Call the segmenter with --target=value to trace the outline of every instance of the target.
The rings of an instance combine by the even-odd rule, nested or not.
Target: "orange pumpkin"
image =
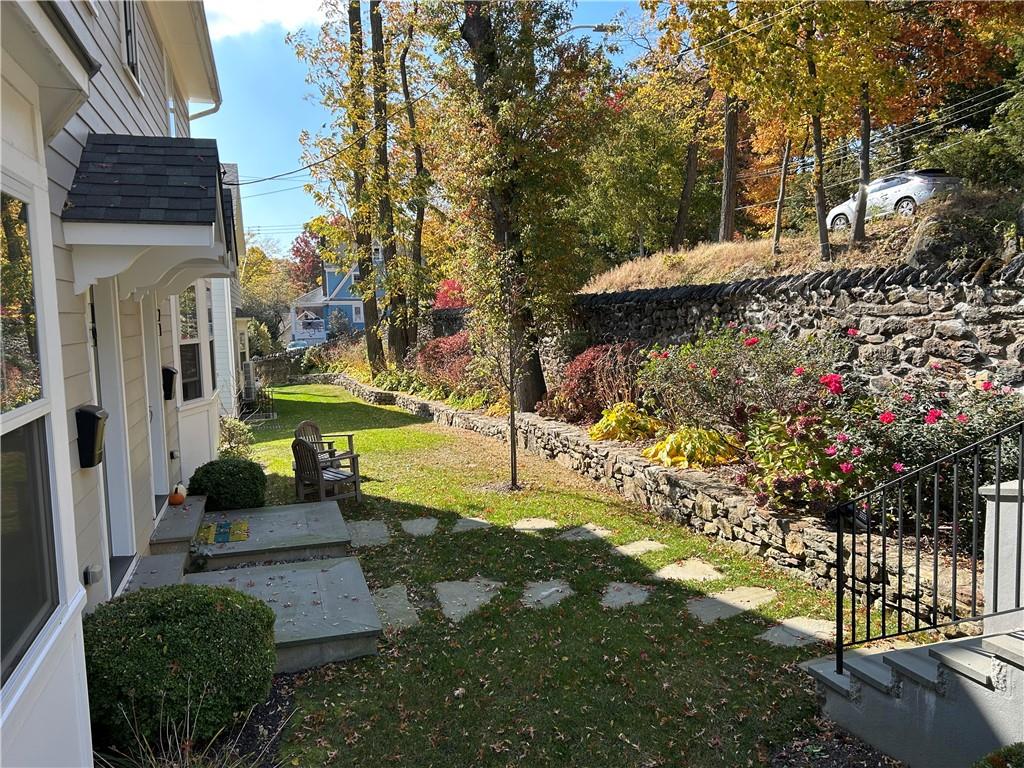
[[[177,484],[169,496],[168,500],[171,505],[179,506],[185,503],[186,497],[184,488],[181,484]]]

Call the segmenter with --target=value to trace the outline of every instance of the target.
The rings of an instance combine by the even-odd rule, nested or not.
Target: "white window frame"
[[[353,323],[364,322],[363,317],[363,307],[359,304],[355,304],[353,307]]]
[[[118,0],[117,7],[118,28],[122,69],[140,98],[145,95],[141,80],[142,63],[138,32],[140,17],[144,4],[135,0]],[[134,43],[138,73],[133,72],[129,64],[128,47],[126,28],[125,8],[130,2],[133,6],[135,17],[135,32]]]

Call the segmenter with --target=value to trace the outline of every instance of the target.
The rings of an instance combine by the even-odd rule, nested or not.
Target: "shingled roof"
[[[217,189],[220,184],[220,164],[215,140],[174,137],[154,137],[108,134],[89,134],[62,215],[64,221],[77,222],[172,224],[209,224],[216,221]]]

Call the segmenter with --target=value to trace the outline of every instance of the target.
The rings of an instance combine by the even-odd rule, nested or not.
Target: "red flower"
[[[861,456],[863,452],[863,449],[855,445],[851,450],[851,454],[855,457]]]
[[[968,422],[968,418],[967,414],[963,413],[959,413],[956,417],[956,419],[959,423],[964,424]]]
[[[719,375],[719,371],[716,367],[712,367],[709,372],[711,377],[715,378]]]
[[[897,473],[902,473],[906,468],[904,464],[900,462],[894,462],[892,465],[892,470]]]
[[[845,433],[839,432],[835,438],[838,442],[843,443],[847,442],[849,440],[849,436]]]
[[[802,376],[806,371],[805,367],[798,366],[793,369],[793,376]]]
[[[831,394],[838,395],[843,393],[844,389],[841,374],[827,374],[820,377],[819,382],[827,388]]]
[[[824,453],[828,456],[835,456],[837,452],[837,446],[831,445],[824,449]]]
[[[839,468],[844,474],[848,474],[854,471],[854,466],[852,462],[843,462]]]
[[[993,389],[994,385],[992,381],[986,381],[988,380],[982,382],[980,386],[983,391],[990,391]]]
[[[892,423],[896,420],[896,416],[892,412],[887,410],[879,414],[878,418],[880,422],[887,425]]]
[[[855,337],[859,335],[859,330],[856,328],[848,328],[846,332],[849,337]]]
[[[925,417],[924,422],[927,424],[936,424],[943,415],[943,412],[939,409],[933,409],[935,408],[929,410],[927,415]]]
[[[912,395],[908,393],[904,393],[901,398],[904,402],[912,402],[914,398],[913,395]]]
[[[751,347],[759,343],[760,339],[758,337],[752,336],[744,339],[743,345],[747,347]]]

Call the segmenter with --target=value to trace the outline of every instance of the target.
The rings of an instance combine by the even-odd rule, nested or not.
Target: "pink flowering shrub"
[[[648,410],[676,427],[691,426],[729,431],[744,436],[750,419],[765,410],[792,415],[801,404],[815,403],[821,399],[823,378],[831,377],[832,387],[843,393],[843,376],[834,372],[839,350],[815,338],[792,340],[776,334],[761,332],[755,335],[743,329],[727,328],[703,336],[689,344],[650,351],[637,380]]]
[[[638,363],[637,353],[638,347],[635,342],[591,346],[571,361],[564,371],[560,385],[538,404],[537,410],[539,414],[573,423],[594,422],[601,418],[603,410],[619,402],[633,402],[636,398],[636,387]]]

